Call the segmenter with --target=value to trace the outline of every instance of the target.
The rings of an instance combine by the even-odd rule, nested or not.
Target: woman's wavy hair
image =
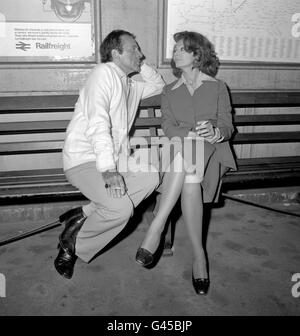
[[[187,52],[192,53],[197,57],[195,61],[194,66],[204,73],[212,77],[216,77],[220,63],[215,51],[213,45],[206,37],[199,33],[190,31],[183,31],[174,34],[173,37],[176,42],[183,40],[184,48]],[[174,75],[179,78],[182,74],[182,70],[177,68],[175,64],[173,57],[171,61],[171,66],[173,70]]]
[[[116,49],[117,50],[121,53],[123,52],[123,46],[121,36],[126,35],[130,36],[135,39],[134,35],[127,31],[121,30],[113,30],[112,32],[107,35],[101,44],[100,49],[101,61],[102,63],[106,63],[112,61],[112,53],[111,55],[112,50]]]

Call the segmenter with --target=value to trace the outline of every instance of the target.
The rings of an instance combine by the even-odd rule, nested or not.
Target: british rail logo
[[[25,43],[21,41],[19,41],[16,45],[16,49],[20,49],[21,50],[26,51],[30,49],[31,49],[31,45],[29,43]]]

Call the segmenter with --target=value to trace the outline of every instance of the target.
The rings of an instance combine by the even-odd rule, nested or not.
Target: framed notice
[[[162,64],[168,64],[171,58],[174,44],[173,33],[186,30],[196,31],[208,37],[214,45],[222,64],[247,64],[288,65],[300,66],[300,0],[209,0],[164,0],[163,7],[162,40]]]
[[[95,40],[96,20],[95,9],[96,1],[90,0],[0,0],[0,63],[19,62],[59,62],[67,63],[80,62],[78,63],[96,62],[97,54],[97,40]]]

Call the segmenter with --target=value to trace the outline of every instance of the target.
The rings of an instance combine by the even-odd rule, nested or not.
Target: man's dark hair
[[[107,35],[101,44],[100,49],[101,61],[102,63],[106,63],[112,61],[112,55],[111,53],[113,49],[114,49],[118,50],[121,54],[123,51],[123,47],[121,38],[124,34],[130,36],[135,39],[135,36],[129,32],[122,30],[113,30],[112,32]]]

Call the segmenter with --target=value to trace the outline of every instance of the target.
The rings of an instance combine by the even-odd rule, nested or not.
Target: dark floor
[[[213,209],[208,234],[207,247],[210,263],[211,288],[207,296],[196,296],[191,283],[191,250],[182,219],[177,224],[174,253],[173,257],[162,257],[154,268],[146,269],[138,265],[134,259],[136,251],[147,229],[146,215],[131,233],[88,265],[78,259],[72,280],[63,279],[54,269],[53,262],[57,254],[56,245],[61,226],[0,248],[0,271],[6,278],[6,297],[0,297],[0,315],[71,315],[142,316],[254,315],[300,315],[300,299],[292,296],[292,275],[300,272],[300,218],[268,211],[232,201],[227,201],[223,207]],[[35,206],[2,208],[0,220],[0,233],[1,239],[57,219],[55,211],[61,212],[71,204],[64,203],[59,205]],[[297,202],[293,203],[287,202],[275,205],[279,208],[300,213],[300,206]],[[9,214],[14,213],[15,222]],[[138,220],[132,223],[132,228],[137,224]]]

